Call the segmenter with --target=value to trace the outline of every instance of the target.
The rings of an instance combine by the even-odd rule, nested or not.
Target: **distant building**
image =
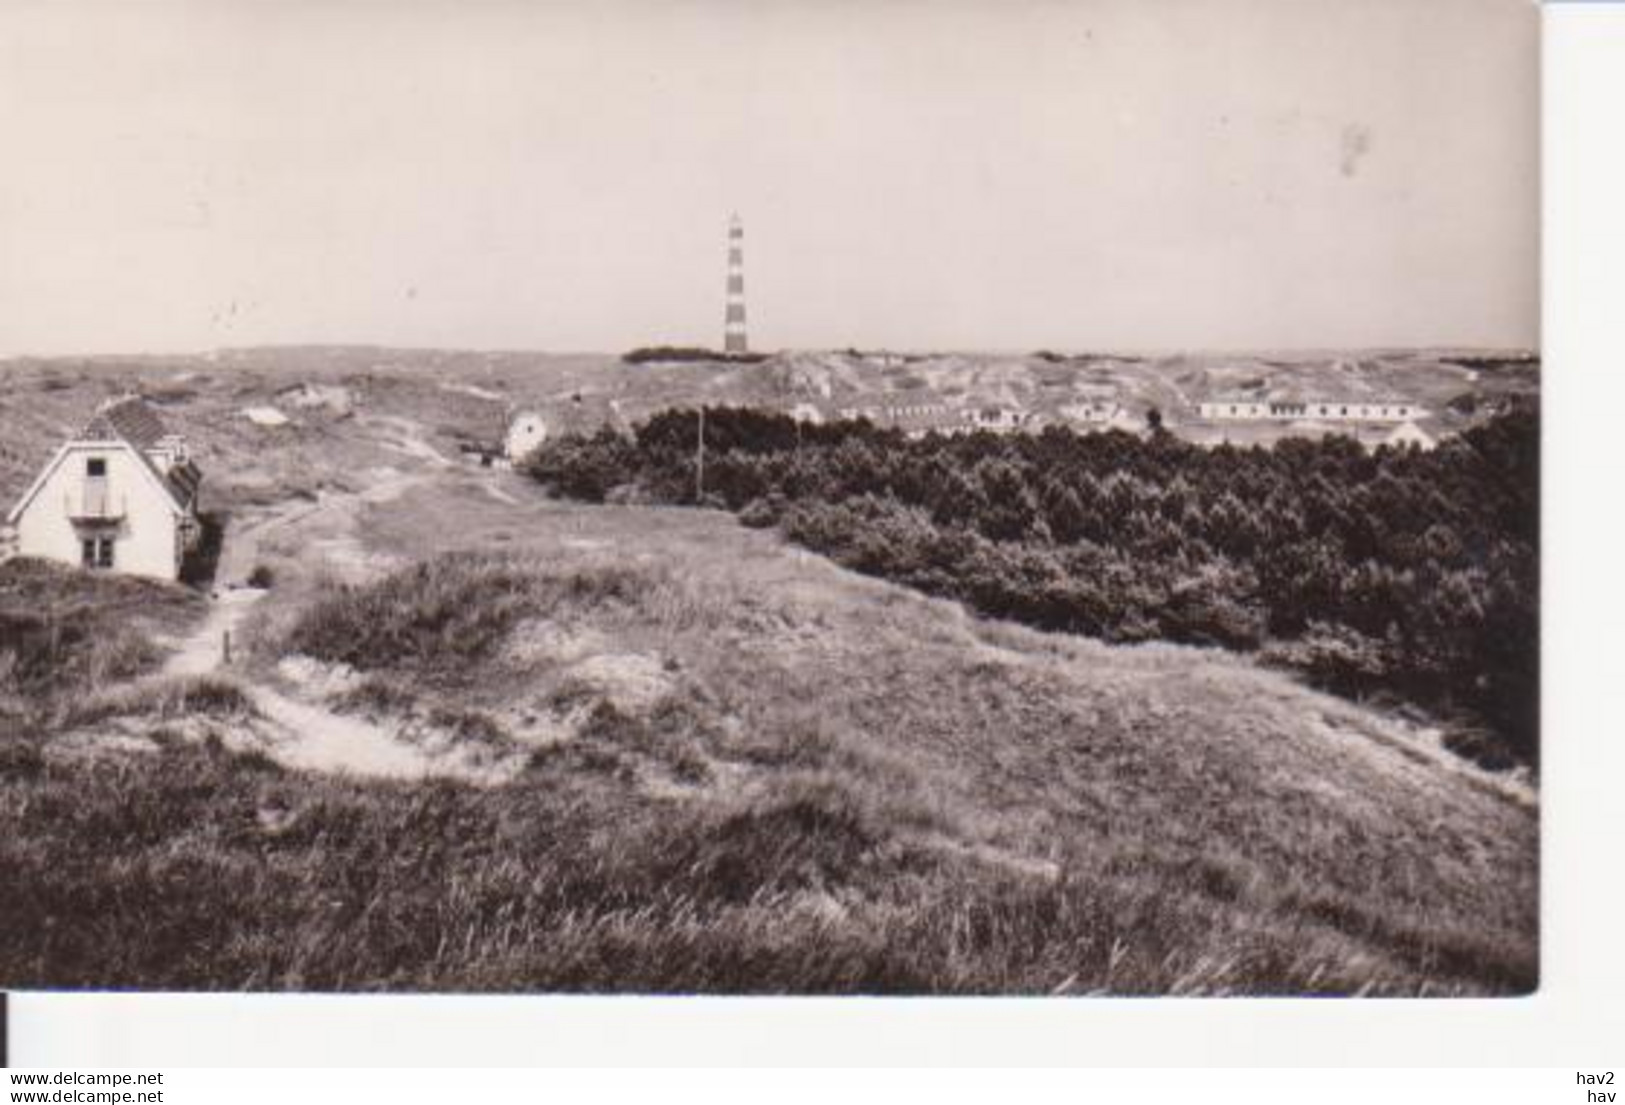
[[[1088,424],[1109,424],[1120,414],[1122,409],[1118,403],[1106,401],[1090,401],[1070,404],[1059,409],[1057,413],[1069,422]]]
[[[967,412],[963,409],[925,390],[870,396],[866,402],[838,408],[836,412],[839,418],[847,420],[865,419],[880,427],[898,429],[911,436],[923,436],[930,432],[945,433],[963,432],[967,427]]]
[[[1146,429],[1147,425],[1146,421],[1134,415],[1126,408],[1118,407],[1106,422],[1107,428],[1132,433],[1139,433]]]
[[[273,407],[258,406],[246,408],[240,412],[242,417],[255,425],[268,428],[273,428],[289,425],[290,419],[279,410]]]
[[[816,404],[809,402],[799,402],[790,407],[786,413],[795,421],[812,424],[822,424],[825,420],[824,411]]]
[[[1437,446],[1436,438],[1412,422],[1408,421],[1396,427],[1382,439],[1381,444],[1396,447],[1405,447],[1414,446],[1424,451],[1430,451]]]
[[[140,398],[129,397],[103,405],[83,430],[61,446],[8,516],[8,525],[14,528],[16,553],[83,567],[170,580],[179,579],[186,558],[197,547],[201,531],[196,509],[201,476],[183,437],[169,432],[155,411]]]
[[[1013,407],[1001,406],[982,406],[966,410],[966,421],[972,429],[1000,432],[1010,432],[1021,428],[1026,419],[1025,413]]]
[[[526,458],[545,442],[548,433],[546,422],[540,414],[533,412],[522,412],[512,420],[506,436],[504,451],[509,463],[518,463]]]
[[[855,348],[847,351],[847,356],[851,359],[871,366],[883,368],[897,368],[905,366],[910,358],[905,354],[887,350],[876,350],[862,351]]]
[[[1211,421],[1316,421],[1400,423],[1426,417],[1428,411],[1412,401],[1399,399],[1303,399],[1288,397],[1235,396],[1210,399],[1199,403],[1199,413],[1203,419]]]

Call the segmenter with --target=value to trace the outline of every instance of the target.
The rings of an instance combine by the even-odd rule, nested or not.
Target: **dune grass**
[[[446,555],[364,586],[329,585],[292,625],[281,647],[368,672],[346,705],[385,714],[480,702],[482,719],[548,709],[577,718],[568,739],[538,744],[519,779],[491,790],[437,784],[436,814],[420,824],[423,790],[320,782],[302,803],[281,774],[263,771],[253,801],[315,826],[334,816],[391,842],[315,829],[298,867],[344,871],[370,935],[346,931],[336,949],[294,927],[311,958],[252,977],[251,985],[373,986],[743,992],[1500,993],[1527,991],[1536,981],[1533,799],[1367,712],[1221,654],[1171,647],[1118,648],[969,619],[957,608],[784,554],[755,535],[715,527],[693,545],[667,544],[667,557],[641,562],[602,547]],[[594,659],[644,656],[664,678],[653,700],[627,705]],[[376,941],[377,932],[411,933],[411,950]]]
[[[973,619],[959,607],[850,574],[707,513],[514,506],[426,488],[360,519],[368,547],[399,548],[414,517],[440,519],[410,547],[427,561],[359,585],[320,581],[285,610],[260,647],[357,670],[335,709],[439,716],[446,728],[531,743],[523,769],[506,784],[366,783],[285,770],[261,756],[176,740],[138,756],[68,757],[41,732],[0,742],[0,884],[8,887],[7,924],[0,927],[0,984],[8,986],[768,993],[1509,994],[1536,985],[1537,811],[1527,790],[1456,759],[1394,721],[1220,653],[1166,646],[1115,647]]]
[[[54,722],[63,729],[81,729],[96,726],[112,718],[131,717],[168,721],[197,717],[223,719],[239,719],[252,716],[257,712],[250,697],[239,685],[227,678],[209,675],[192,675],[146,680],[100,690],[66,704]]]
[[[87,573],[38,560],[21,558],[0,564],[0,712],[31,710],[79,697],[150,671],[165,655],[156,637],[180,632],[202,617],[206,606],[203,596],[184,587],[124,576]]]
[[[7,986],[712,992],[1031,993],[1485,992],[1528,986],[1528,963],[1482,930],[1435,932],[1398,919],[1379,927],[1353,903],[1261,915],[1244,881],[1227,870],[1122,851],[1049,878],[898,831],[896,802],[879,785],[825,769],[787,771],[753,794],[717,804],[643,800],[594,773],[537,771],[510,787],[484,791],[453,784],[365,786],[286,773],[263,760],[199,746],[174,746],[127,763],[8,771],[0,779],[0,814],[12,818],[25,791],[30,820],[50,826],[50,837],[10,833],[0,843],[0,869],[8,887],[8,924],[0,930],[0,958]]]

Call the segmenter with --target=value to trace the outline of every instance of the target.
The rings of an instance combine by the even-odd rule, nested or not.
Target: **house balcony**
[[[65,513],[74,525],[113,525],[122,521],[126,513],[126,497],[120,496],[115,500],[105,485],[87,484],[77,496],[71,493],[65,495]]]

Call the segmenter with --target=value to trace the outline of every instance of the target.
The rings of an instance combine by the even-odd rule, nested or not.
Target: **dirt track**
[[[255,725],[241,737],[285,766],[374,777],[415,778],[442,774],[476,780],[492,779],[493,768],[470,763],[455,754],[437,755],[395,731],[351,715],[337,713],[319,702],[293,696],[235,665],[227,651],[246,615],[272,592],[247,585],[265,538],[325,517],[349,515],[368,503],[387,502],[451,467],[451,463],[423,439],[420,428],[404,419],[365,419],[365,423],[387,429],[389,447],[426,464],[428,471],[390,472],[361,491],[325,493],[315,504],[300,501],[267,510],[226,533],[209,614],[193,633],[181,640],[161,671],[164,677],[200,676],[223,672],[250,698],[267,725]]]

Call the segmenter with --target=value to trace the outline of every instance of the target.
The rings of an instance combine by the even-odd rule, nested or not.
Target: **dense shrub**
[[[767,354],[753,353],[724,352],[702,347],[661,345],[650,347],[639,347],[622,355],[623,363],[638,364],[653,362],[718,362],[759,363],[767,359]]]
[[[534,605],[530,576],[520,568],[498,558],[450,557],[422,563],[364,587],[340,586],[309,608],[294,625],[287,639],[288,650],[361,670],[406,669],[428,674],[453,668],[487,654],[504,640],[511,625]]]
[[[604,502],[611,492],[627,482],[635,461],[631,444],[608,428],[591,438],[562,437],[533,452],[525,463],[526,471],[561,496],[592,502]]]
[[[989,615],[1120,641],[1159,639],[1259,650],[1341,693],[1391,692],[1482,727],[1501,754],[1532,763],[1537,753],[1539,419],[1527,401],[1430,451],[1385,448],[1370,453],[1350,438],[1287,439],[1270,448],[1196,447],[1161,431],[1143,439],[1120,432],[1080,435],[1057,427],[1032,436],[979,434],[913,439],[860,421],[804,426],[785,416],[750,410],[706,410],[704,494],[756,526],[777,524],[789,538],[855,569],[959,600]],[[566,496],[601,502],[607,488],[631,486],[647,501],[695,503],[697,411],[674,410],[655,415],[629,439],[611,435],[549,442],[532,462],[533,475]]]
[[[424,561],[363,585],[331,584],[298,617],[279,644],[284,654],[301,654],[369,673],[398,673],[412,677],[455,681],[467,676],[506,641],[512,627],[522,619],[633,601],[661,585],[658,576],[634,568],[599,566],[540,572],[533,563],[499,554],[455,553]],[[401,689],[382,681],[355,692],[361,708],[385,708],[395,703]]]

